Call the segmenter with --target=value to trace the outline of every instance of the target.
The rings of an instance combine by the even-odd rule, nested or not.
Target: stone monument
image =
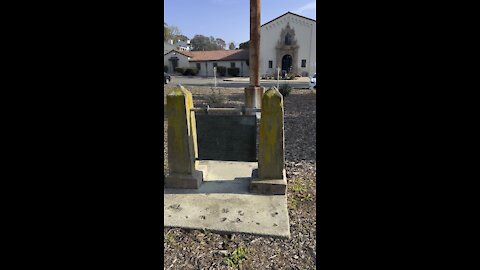
[[[197,189],[201,185],[203,178],[203,172],[197,169],[197,164],[196,159],[198,155],[197,139],[195,117],[195,113],[191,110],[193,107],[193,101],[192,94],[182,86],[178,86],[171,91],[167,96],[168,133],[168,160],[169,174],[165,179],[165,188],[176,188]]]
[[[237,232],[289,238],[290,234],[286,190],[287,184],[285,171],[284,118],[283,97],[276,87],[264,92],[259,80],[260,10],[260,0],[250,0],[250,60],[251,70],[249,87],[245,88],[245,108],[194,108],[191,92],[181,86],[176,87],[167,96],[168,136],[168,159],[169,173],[165,180],[164,207],[164,226],[194,229],[206,229],[228,233]],[[258,118],[260,122],[258,158],[256,158],[256,139]],[[209,115],[209,111],[221,113],[232,112],[241,115]],[[203,112],[207,113],[196,121],[195,112]],[[205,157],[199,159],[199,149],[210,152],[201,154]],[[201,124],[198,136],[197,141],[197,124]],[[199,142],[207,147],[199,147]]]
[[[259,145],[258,166],[258,170],[252,171],[252,180],[250,184],[250,192],[255,193],[274,195],[282,195],[286,194],[286,190],[287,184],[285,167],[284,120],[283,95],[274,87],[265,92],[262,101],[262,115],[260,123]]]

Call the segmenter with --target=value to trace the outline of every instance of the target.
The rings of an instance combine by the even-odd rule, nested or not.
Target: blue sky
[[[190,38],[197,34],[201,34],[207,36],[213,36],[216,38],[222,38],[228,44],[233,41],[237,48],[239,43],[249,40],[249,0],[164,0],[164,19],[167,24],[177,26],[183,34]],[[265,23],[289,11],[316,20],[316,0],[260,0],[261,6],[261,24]]]

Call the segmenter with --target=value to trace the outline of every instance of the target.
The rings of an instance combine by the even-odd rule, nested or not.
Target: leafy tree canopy
[[[241,43],[239,45],[239,49],[249,49],[249,41],[245,41],[247,42]]]
[[[168,26],[168,24],[164,22],[164,41],[172,40],[177,41],[179,40],[184,41],[188,40],[189,38],[181,33],[180,29],[176,26]]]
[[[223,40],[224,39],[212,37],[214,36],[207,37],[203,35],[195,35],[191,40],[192,50],[195,51],[200,51],[221,50],[225,50],[226,44],[227,43]]]

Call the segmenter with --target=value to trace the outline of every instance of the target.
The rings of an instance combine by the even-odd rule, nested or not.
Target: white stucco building
[[[167,73],[175,74],[175,67],[186,68],[195,68],[199,71],[198,76],[213,76],[213,67],[238,68],[239,76],[245,77],[249,76],[249,68],[248,64],[249,56],[248,50],[240,49],[238,50],[225,50],[203,51],[190,51],[172,50],[164,55],[164,66],[167,67]]]
[[[283,70],[290,71],[303,76],[309,76],[316,72],[316,21],[290,12],[288,12],[262,25],[261,24],[260,43],[260,65],[259,67],[261,75],[267,74],[272,75],[276,73],[276,68],[279,67]]]
[[[260,76],[276,74],[278,66],[287,72],[292,72],[302,76],[312,76],[316,71],[316,21],[312,19],[288,12],[262,25],[260,31],[260,59],[259,68]],[[240,76],[250,76],[248,50],[187,51],[181,51],[177,49],[164,52],[164,66],[167,66],[168,72],[173,73],[176,67],[186,68],[193,67],[199,69],[198,76],[213,76],[213,66],[236,67],[240,69]]]
[[[178,40],[176,44],[176,46],[177,46],[179,50],[186,51],[190,51],[191,49],[191,47],[190,40],[184,41]]]

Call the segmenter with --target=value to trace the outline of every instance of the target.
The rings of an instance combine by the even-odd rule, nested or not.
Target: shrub
[[[175,67],[175,72],[182,74],[183,74],[184,70],[183,68],[177,67],[176,69]]]
[[[284,97],[288,96],[291,92],[292,91],[292,87],[288,84],[282,84],[281,86],[280,84],[278,91],[279,89],[279,91]]]
[[[194,68],[186,68],[184,72],[183,71],[183,75],[191,75],[193,76],[198,74],[198,69]]]
[[[168,73],[168,66],[164,66],[164,72]]]
[[[288,73],[286,77],[287,77],[287,80],[293,80],[294,79],[296,74],[295,74],[291,72],[289,73]]]
[[[218,66],[217,68],[217,72],[221,77],[222,75],[222,77],[226,75],[226,67],[220,66]]]
[[[225,103],[227,99],[226,99],[225,95],[221,92],[219,91],[221,90],[217,88],[217,92],[215,92],[215,88],[213,87],[211,87],[212,92],[207,96],[208,104],[208,105],[212,107],[216,107],[221,105]]]
[[[239,75],[240,71],[240,69],[236,67],[234,68],[228,68],[227,71],[230,76],[237,77]]]

